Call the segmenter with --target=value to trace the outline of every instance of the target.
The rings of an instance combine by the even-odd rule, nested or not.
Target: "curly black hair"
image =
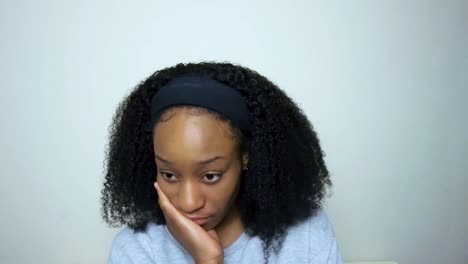
[[[323,159],[325,154],[321,149],[318,137],[312,125],[303,112],[283,91],[265,77],[253,70],[226,62],[202,62],[200,63],[182,63],[157,71],[136,86],[119,105],[109,128],[109,142],[106,149],[105,176],[101,199],[103,219],[112,227],[126,225],[136,231],[144,231],[147,223],[151,221],[157,224],[165,224],[164,216],[157,202],[157,194],[153,185],[157,171],[154,156],[151,132],[144,129],[150,121],[150,102],[153,95],[164,85],[176,77],[189,74],[211,78],[235,88],[246,97],[250,114],[252,132],[249,138],[244,138],[243,143],[248,142],[249,158],[249,169],[242,175],[238,198],[240,212],[246,233],[251,236],[260,236],[266,263],[270,255],[269,250],[272,246],[275,253],[279,252],[289,227],[314,215],[322,206],[322,200],[326,194],[327,188],[332,186],[328,170]]]

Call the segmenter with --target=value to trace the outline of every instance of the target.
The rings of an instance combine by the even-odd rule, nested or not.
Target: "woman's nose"
[[[179,191],[178,200],[179,204],[179,208],[183,213],[187,214],[191,214],[201,208],[204,204],[204,199],[199,187],[195,184],[189,181],[185,181],[181,186],[181,188]]]

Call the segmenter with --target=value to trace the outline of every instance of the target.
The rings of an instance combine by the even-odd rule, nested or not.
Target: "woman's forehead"
[[[215,153],[222,155],[230,155],[237,146],[237,142],[230,135],[230,129],[229,125],[208,114],[199,114],[195,115],[183,110],[175,113],[169,119],[157,123],[154,130],[153,139],[155,151],[161,152],[176,153],[187,151],[201,155],[205,153],[209,156]]]

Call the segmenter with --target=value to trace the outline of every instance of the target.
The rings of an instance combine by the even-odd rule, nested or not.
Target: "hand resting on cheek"
[[[158,202],[161,209],[163,211],[167,227],[171,233],[176,239],[192,256],[196,263],[223,263],[223,250],[218,236],[215,230],[206,231],[196,223],[182,214],[175,208],[156,182],[154,184],[158,194]]]

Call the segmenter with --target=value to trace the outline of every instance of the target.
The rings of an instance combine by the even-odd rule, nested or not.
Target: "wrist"
[[[208,259],[195,259],[195,264],[223,264],[223,257],[216,257],[218,258]]]
[[[212,260],[208,261],[195,261],[195,264],[223,264],[223,261],[221,260]]]

